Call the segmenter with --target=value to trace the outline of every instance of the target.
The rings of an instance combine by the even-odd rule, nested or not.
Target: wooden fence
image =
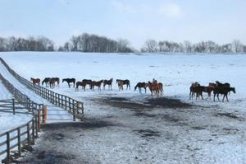
[[[24,106],[33,116],[32,120],[23,125],[11,130],[4,133],[0,134],[0,155],[6,154],[6,157],[4,161],[1,162],[5,163],[9,163],[11,160],[11,150],[15,149],[17,147],[18,149],[18,153],[16,154],[20,155],[20,151],[24,144],[29,144],[34,143],[34,139],[39,136],[38,135],[38,131],[40,131],[41,125],[43,123],[45,123],[45,118],[46,118],[45,114],[46,109],[45,105],[41,104],[38,104],[34,102],[27,96],[22,93],[17,89],[7,80],[0,74],[0,79],[4,85],[9,91],[16,99],[19,105]],[[15,111],[16,100],[2,100],[3,104],[2,107],[9,108],[9,110],[13,110],[14,113]],[[24,128],[28,129],[26,131],[20,130]],[[12,108],[9,104],[12,102]],[[11,102],[8,103],[8,101],[12,101]]]
[[[6,158],[1,162],[6,163],[10,163],[11,159],[11,150],[18,148],[17,154],[21,156],[21,150],[25,144],[29,145],[33,143],[35,138],[38,137],[38,132],[40,129],[42,123],[45,123],[47,108],[43,104],[39,104],[34,102],[27,96],[22,93],[17,89],[7,80],[0,74],[0,79],[4,85],[15,98],[20,105],[24,106],[27,110],[33,114],[32,120],[23,125],[16,128],[8,131],[4,133],[0,134],[0,148],[5,147],[2,149],[0,149],[0,155],[6,154]],[[19,75],[7,65],[5,61],[1,57],[0,60],[11,74],[20,82],[28,88],[32,90],[36,93],[49,101],[53,104],[65,109],[69,112],[73,114],[74,121],[77,118],[82,119],[84,114],[84,110],[83,103],[79,101],[73,99],[67,96],[59,94],[40,86],[34,85],[29,81]],[[13,107],[14,107],[16,101],[13,101]],[[11,109],[15,112],[15,108]],[[9,106],[4,106],[7,107]]]
[[[13,76],[20,82],[24,85],[31,90],[32,90],[37,94],[46,99],[53,104],[58,106],[66,110],[73,115],[73,119],[76,120],[76,118],[80,119],[82,120],[84,116],[84,107],[83,103],[65,95],[60,94],[52,91],[48,89],[38,85],[34,85],[29,81],[26,79],[22,77],[9,67],[5,61],[1,58],[0,59],[0,60],[2,63]]]
[[[10,130],[4,133],[0,134],[0,156],[5,154],[6,156],[6,158],[2,160],[2,163],[11,163],[12,160],[13,162],[13,156],[17,156],[15,157],[21,156],[21,153],[24,148],[35,143],[35,140],[38,136],[38,130],[37,117],[33,117],[33,119],[29,121],[25,124],[18,127]]]

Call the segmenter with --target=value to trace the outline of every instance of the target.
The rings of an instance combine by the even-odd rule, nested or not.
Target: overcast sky
[[[212,40],[219,43],[227,43],[237,39],[246,44],[246,0],[0,0],[0,37],[18,36],[18,37],[41,36],[45,36],[51,39],[58,45],[62,44],[70,39],[72,35],[77,35],[86,32],[108,37],[114,39],[127,39],[133,47],[138,48],[142,47],[144,43],[147,39],[166,40],[181,42],[185,40],[189,40],[193,43],[205,40]]]

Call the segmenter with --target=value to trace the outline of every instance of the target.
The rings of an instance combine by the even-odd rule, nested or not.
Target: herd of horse
[[[224,102],[225,97],[228,102],[228,94],[232,91],[234,93],[236,93],[236,91],[234,87],[231,87],[230,83],[222,83],[218,81],[214,82],[216,83],[209,83],[208,86],[203,86],[201,85],[197,82],[192,83],[190,87],[190,91],[189,98],[192,99],[193,99],[194,96],[196,96],[196,101],[200,96],[202,100],[203,98],[204,100],[203,96],[203,92],[207,93],[209,98],[210,96],[211,98],[211,94],[213,91],[213,98],[214,102],[217,96],[217,100],[220,101],[219,96],[220,94],[223,95],[222,101]]]
[[[190,90],[189,99],[193,99],[195,95],[196,99],[197,100],[200,96],[202,100],[203,98],[203,92],[207,93],[209,98],[210,96],[211,98],[211,94],[213,91],[214,100],[215,102],[215,97],[219,102],[219,94],[223,95],[222,102],[226,98],[227,102],[228,100],[228,95],[231,91],[235,93],[236,93],[235,88],[231,87],[229,83],[222,83],[218,81],[214,82],[216,83],[209,83],[208,86],[203,86],[201,85],[197,82],[192,83],[190,87]],[[64,78],[61,83],[66,82],[68,85],[70,89],[71,85],[75,88],[76,91],[78,91],[80,86],[85,92],[85,90],[87,85],[92,91],[96,86],[99,91],[102,87],[105,91],[106,86],[110,90],[112,90],[113,78],[96,81],[89,79],[83,79],[82,81],[78,81],[77,82],[75,78]],[[163,84],[154,79],[152,81],[144,82],[139,82],[135,85],[134,90],[135,91],[138,89],[141,94],[143,88],[145,92],[145,94],[148,87],[150,92],[152,96],[156,95],[159,96],[163,95]],[[59,86],[61,80],[57,77],[47,77],[42,80],[42,85],[46,84],[46,87],[54,88],[55,86]],[[123,79],[116,79],[116,83],[118,87],[119,90],[124,90],[124,86],[126,86],[125,90],[126,89],[130,89],[130,80],[126,79],[122,80]],[[39,78],[31,78],[32,83],[35,85],[40,85],[41,81]]]
[[[107,86],[109,90],[112,90],[113,78],[96,81],[89,79],[84,79],[81,81],[76,81],[76,79],[74,78],[64,78],[63,80],[62,78],[62,83],[65,82],[68,84],[69,88],[72,86],[75,87],[75,90],[78,91],[80,86],[85,92],[86,86],[88,86],[93,91],[96,86],[98,90],[101,90],[101,88],[105,89]],[[142,93],[142,89],[144,89],[146,94],[146,90],[148,87],[152,95],[158,95],[158,96],[163,94],[163,85],[161,82],[157,82],[157,80],[153,79],[153,81],[143,82],[138,82],[134,88],[134,90],[137,90],[138,89],[140,93]],[[35,85],[40,85],[41,82],[43,86],[45,84],[46,87],[54,88],[55,86],[59,86],[60,82],[60,79],[57,77],[47,77],[42,80],[42,81],[38,78],[31,78],[32,83]],[[119,90],[124,90],[124,86],[126,86],[126,89],[130,90],[130,80],[126,79],[116,79],[116,83],[118,87]]]

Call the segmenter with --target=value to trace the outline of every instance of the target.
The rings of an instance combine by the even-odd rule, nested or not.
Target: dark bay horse
[[[130,89],[130,82],[127,78],[126,80],[116,79],[116,82],[118,85],[119,90],[123,90],[123,86],[126,85],[126,89]]]
[[[144,88],[146,94],[147,83],[143,82],[138,82],[134,88],[135,91],[138,87],[140,94],[141,92],[141,88]]]
[[[86,83],[82,81],[77,81],[76,84],[76,86],[75,90],[78,90],[79,88],[80,85],[85,92]]]
[[[44,85],[45,82],[46,86],[47,87],[51,78],[47,77],[43,79],[45,80],[42,81],[42,85]]]
[[[74,88],[75,86],[76,79],[74,78],[64,78],[63,80],[62,78],[62,84],[63,82],[67,82],[67,83],[70,89],[70,83],[74,84],[73,85]]]
[[[89,85],[89,88],[92,89],[92,80],[88,79],[83,79],[82,82],[84,84],[86,85],[84,86]]]
[[[224,102],[224,98],[226,98],[227,102],[229,101],[228,98],[228,94],[231,90],[233,93],[236,93],[236,91],[234,87],[228,87],[222,86],[218,86],[216,87],[215,87],[213,92],[214,94],[214,100],[215,102],[215,97],[217,97],[218,101],[220,101],[219,98],[219,94],[222,94],[223,96],[222,102]]]
[[[108,89],[111,89],[112,91],[112,86],[113,78],[112,78],[108,80],[103,80],[103,87],[105,90],[105,86],[108,85]]]
[[[40,85],[40,81],[42,81],[38,78],[31,78],[31,80],[34,86],[35,85],[37,84]]]
[[[49,82],[50,88],[54,88],[57,82],[57,86],[59,86],[60,80],[58,77],[53,77],[51,78],[50,78]]]
[[[45,82],[46,86],[46,88],[49,84],[50,88],[54,88],[56,83],[57,83],[58,87],[59,85],[59,83],[60,81],[58,77],[51,77],[53,78],[46,77],[42,82],[42,86]]]
[[[94,89],[95,86],[98,87],[98,90],[101,90],[101,86],[103,82],[103,80],[99,80],[101,81],[92,81],[91,85],[91,89]]]

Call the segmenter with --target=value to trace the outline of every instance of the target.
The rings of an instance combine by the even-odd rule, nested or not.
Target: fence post
[[[21,156],[21,139],[20,132],[20,128],[18,128],[18,155]]]
[[[36,129],[35,133],[36,137],[35,135],[36,139],[38,136],[38,130],[39,132],[38,125],[38,121],[37,117],[38,117],[36,113],[34,118],[35,120],[35,131]]]
[[[46,124],[47,116],[47,114],[48,110],[46,105],[44,105],[42,110],[43,114],[42,112],[43,120],[41,121],[45,124]]]
[[[9,163],[10,157],[10,135],[8,131],[6,134],[7,139],[6,137],[7,142],[6,140],[7,144],[6,142],[7,153],[6,162]]]
[[[13,113],[14,116],[15,114],[15,99],[13,97],[12,101]]]
[[[37,117],[38,121],[37,119],[38,123],[38,127],[37,125],[38,128],[38,132],[40,129],[40,123],[41,125],[40,116],[40,110],[38,110],[38,119]]]
[[[30,139],[30,131],[29,122],[27,125],[27,137],[28,145],[30,145],[31,144]]]
[[[73,100],[73,121],[75,121],[76,117],[76,108],[77,106],[74,99]]]
[[[35,122],[33,117],[32,122],[32,143],[35,144],[35,131],[34,133],[35,130],[35,126],[34,128]]]
[[[75,108],[73,108],[73,121],[76,121],[75,110]]]

